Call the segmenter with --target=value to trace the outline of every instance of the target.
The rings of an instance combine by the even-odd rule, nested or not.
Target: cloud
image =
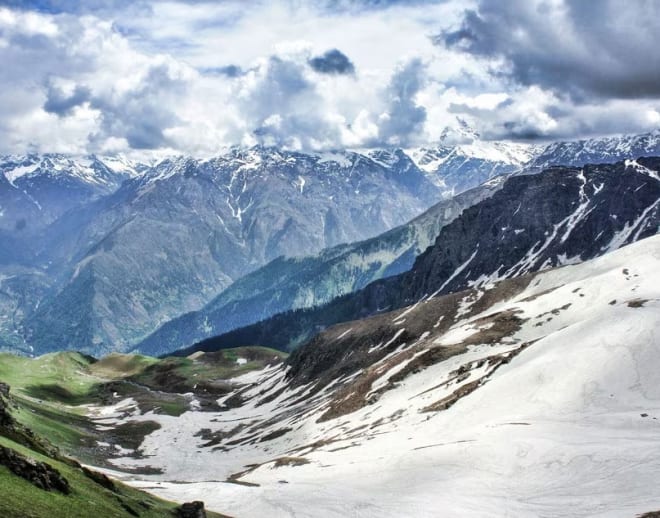
[[[76,85],[72,93],[68,95],[61,89],[56,86],[49,85],[47,93],[47,98],[43,107],[46,112],[55,114],[61,117],[68,115],[77,107],[90,100],[91,91],[86,86]]]
[[[660,55],[654,42],[660,29],[660,3],[646,0],[604,0],[596,2],[587,2],[580,0],[512,0],[505,2],[493,2],[481,0],[475,10],[467,10],[459,27],[453,30],[444,30],[435,38],[436,42],[477,57],[495,61],[498,65],[493,74],[507,77],[515,83],[526,86],[536,85],[563,94],[569,94],[577,102],[590,102],[594,97],[607,98],[660,98]]]
[[[418,137],[423,128],[427,113],[425,108],[417,104],[416,96],[422,88],[424,81],[425,65],[418,59],[413,59],[394,74],[387,90],[389,101],[388,109],[379,119],[379,140],[388,145],[407,146]]]
[[[0,7],[0,63],[12,73],[0,75],[0,153],[47,151],[82,153],[148,152],[212,155],[229,145],[265,144],[317,150],[353,147],[432,145],[438,142],[446,125],[455,125],[457,117],[468,121],[484,138],[542,140],[650,130],[658,126],[660,106],[656,80],[660,65],[654,42],[658,22],[656,2],[602,0],[600,13],[592,3],[567,0],[513,0],[499,3],[482,0],[407,1],[389,0],[275,0],[271,1],[143,0],[12,0],[14,8]]]
[[[419,5],[425,5],[442,3],[447,0],[325,0],[325,7],[330,10],[337,11],[376,10],[381,10],[401,6],[409,7]]]
[[[246,75],[237,87],[236,96],[240,104],[239,108],[243,118],[244,130],[262,144],[300,148],[315,148],[321,145],[331,145],[339,140],[337,129],[333,127],[325,117],[324,101],[311,77],[307,76],[304,61],[272,56],[268,59],[263,61]]]
[[[100,111],[102,123],[99,133],[93,136],[93,140],[99,141],[110,137],[126,139],[132,149],[155,149],[169,145],[165,132],[168,128],[174,127],[180,122],[171,102],[184,95],[187,87],[185,78],[179,75],[179,71],[165,64],[153,65],[134,87],[121,92],[113,91],[93,97],[91,101],[91,107]]]
[[[576,104],[569,98],[537,86],[528,86],[509,93],[499,99],[492,97],[493,104],[489,105],[485,102],[475,102],[480,96],[471,99],[465,97],[454,91],[445,92],[445,97],[448,102],[447,111],[460,117],[469,118],[480,133],[483,138],[496,140],[509,139],[535,141],[543,141],[625,133],[638,133],[658,128],[660,120],[660,103],[651,99],[600,99],[594,102]]]
[[[149,3],[144,0],[4,0],[3,4],[8,7],[25,10],[32,10],[41,12],[54,14],[67,13],[110,13],[115,12],[120,9],[124,9],[138,7],[144,11],[148,7]]]
[[[245,74],[245,72],[240,66],[234,65],[224,65],[226,66],[212,67],[204,67],[200,69],[200,72],[204,74],[225,76],[229,78],[236,78],[241,76]]]
[[[352,74],[356,71],[354,65],[347,56],[337,49],[332,49],[319,56],[312,57],[309,61],[309,65],[317,72],[327,74]]]

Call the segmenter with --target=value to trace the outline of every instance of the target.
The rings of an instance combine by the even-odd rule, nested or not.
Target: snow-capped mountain
[[[440,188],[446,196],[451,196],[477,186],[497,176],[507,175],[522,170],[527,163],[533,158],[538,148],[534,146],[522,144],[498,142],[485,142],[477,141],[472,143],[449,147],[422,148],[408,151],[411,157],[420,169],[426,172],[431,180]]]
[[[323,156],[256,147],[251,149],[234,149],[225,155],[210,159],[175,158],[164,160],[138,177],[126,181],[116,192],[59,220],[51,229],[51,235],[60,236],[49,251],[49,257],[63,261],[59,274],[62,281],[27,319],[27,339],[37,352],[74,347],[94,354],[125,349],[171,318],[201,307],[235,280],[279,256],[308,255],[339,243],[356,241],[377,235],[418,215],[440,198],[438,191],[403,153],[394,153],[387,163],[354,153]]]
[[[415,257],[427,247],[439,232],[437,215],[447,213],[440,219],[445,223],[456,217],[462,210],[480,200],[477,195],[459,196],[439,204],[423,216],[407,225],[366,242],[324,251],[320,255],[299,259],[280,258],[238,281],[201,310],[184,315],[169,322],[139,345],[140,350],[157,354],[264,319],[278,312],[320,305],[335,297],[360,289],[373,280],[401,273],[411,267]],[[485,189],[492,193],[508,174],[539,171],[538,166],[527,167],[540,152],[551,163],[566,161],[570,155],[557,150],[589,148],[598,162],[629,157],[631,152],[642,151],[646,154],[655,151],[660,155],[660,141],[651,134],[568,143],[558,143],[545,147],[503,142],[482,142],[474,131],[464,123],[443,135],[444,148],[406,151],[420,169],[424,170],[447,196],[447,180],[451,184],[453,178],[461,179],[461,183],[452,185],[450,192],[481,182],[486,178],[496,177]],[[386,165],[396,156],[390,151],[369,151],[368,156]]]
[[[577,167],[587,164],[608,163],[640,157],[660,155],[660,130],[644,134],[607,137],[570,141],[559,141],[544,145],[499,141],[485,141],[463,121],[459,119],[457,127],[445,130],[438,146],[406,150],[411,158],[447,196],[462,192],[497,176],[526,172],[539,172],[554,165],[573,166]]]
[[[108,157],[100,157],[93,155],[75,157],[58,154],[46,154],[42,155],[30,154],[28,155],[12,155],[0,157],[0,170],[8,181],[13,185],[19,184],[26,179],[44,176],[54,179],[75,179],[81,182],[102,186],[106,186],[110,189],[115,188],[125,179],[140,175],[147,167],[143,164],[137,163],[122,156]]]
[[[313,336],[321,327],[408,305],[427,298],[472,287],[483,288],[497,280],[515,277],[552,267],[581,262],[659,232],[660,222],[660,158],[643,158],[612,164],[589,165],[582,168],[558,167],[549,169],[540,174],[512,176],[491,196],[465,209],[460,216],[442,228],[434,244],[417,257],[411,270],[400,275],[373,282],[360,291],[334,300],[325,306],[276,316],[264,321],[202,342],[186,351],[213,350],[237,343],[266,343],[284,349],[291,348]]]
[[[445,128],[438,146],[406,150],[408,154],[419,168],[424,171],[435,184],[442,189],[446,196],[451,196],[479,185],[497,176],[507,175],[521,170],[542,150],[542,146],[522,143],[482,140],[480,136],[462,120],[458,118],[458,126],[454,128]]]
[[[526,166],[530,169],[541,170],[554,165],[574,166],[578,167],[590,163],[610,163],[621,160],[647,156],[660,156],[660,129],[656,131],[639,135],[633,135],[597,138],[572,141],[562,141],[549,144],[537,154]]]
[[[19,239],[27,234],[31,239],[35,239],[35,232],[42,230],[60,217],[66,212],[113,192],[127,179],[141,174],[146,166],[132,162],[121,157],[109,158],[100,158],[95,156],[75,157],[54,154],[38,155],[31,154],[18,156],[0,156],[0,229],[14,233]]]
[[[66,335],[67,345],[87,344],[91,351],[131,347],[167,321],[189,311],[197,311],[235,281],[280,256],[305,256],[342,243],[360,242],[410,220],[450,193],[462,191],[496,175],[516,173],[527,168],[536,148],[510,143],[484,143],[465,126],[457,135],[446,134],[440,147],[431,151],[373,150],[362,152],[301,153],[270,148],[233,148],[211,160],[177,156],[148,165],[119,158],[93,157],[74,158],[57,155],[4,157],[0,165],[0,284],[6,296],[0,300],[0,336],[12,344],[31,341],[37,346],[60,347]],[[228,321],[241,325],[251,322],[248,317],[322,302],[381,277],[402,271],[424,247],[414,240],[438,232],[437,219],[431,219],[428,227],[373,247],[374,252],[334,250],[300,262],[310,267],[297,285],[290,259],[279,260],[287,272],[273,285],[268,276],[263,287],[244,288],[260,276],[253,277],[228,294],[225,301],[234,305]],[[566,146],[588,147],[595,162],[604,162],[640,150],[647,155],[657,148],[658,133],[646,135],[549,146],[542,155],[549,164],[571,159]],[[214,319],[203,319],[192,326],[213,333]],[[264,302],[260,309],[253,312],[249,305]]]
[[[242,516],[286,515],[344,517],[358,509],[371,516],[563,516],[569,508],[571,516],[635,516],[660,508],[657,484],[660,468],[657,431],[660,360],[657,337],[660,330],[660,237],[654,236],[578,265],[571,265],[427,300],[413,306],[330,328],[298,350],[285,362],[229,380],[219,411],[200,411],[196,405],[179,417],[146,412],[130,399],[94,409],[98,425],[106,429],[123,425],[138,426],[149,421],[153,429],[136,452],[126,450],[110,459],[113,475],[165,497],[179,501],[204,500],[209,509]],[[588,179],[585,195],[593,195]]]

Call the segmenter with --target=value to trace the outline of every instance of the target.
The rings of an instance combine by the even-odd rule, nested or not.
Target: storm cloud
[[[592,97],[611,98],[660,98],[660,53],[653,42],[660,31],[660,2],[641,0],[622,1],[608,0],[591,1],[575,0],[552,2],[545,0],[511,0],[503,3],[481,0],[476,10],[466,10],[461,25],[456,29],[443,31],[434,39],[437,43],[478,57],[501,61],[501,65],[494,69],[494,74],[510,78],[514,82],[525,86],[536,85],[569,95],[577,102],[589,102]]]

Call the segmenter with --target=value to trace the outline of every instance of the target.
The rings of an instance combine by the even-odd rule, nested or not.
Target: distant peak
[[[453,145],[468,144],[481,139],[480,135],[466,120],[456,116],[456,123],[449,126],[445,127],[440,136],[439,141],[441,144],[449,146]]]

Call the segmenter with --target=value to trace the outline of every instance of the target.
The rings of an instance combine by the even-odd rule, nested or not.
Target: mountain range
[[[160,356],[188,340],[257,319],[263,320],[207,339],[168,358],[110,352],[101,342],[87,348],[103,358],[77,352],[55,352],[32,358],[0,353],[0,512],[8,516],[226,516],[302,515],[347,516],[356,511],[379,516],[491,516],[507,509],[517,516],[562,515],[569,506],[573,516],[652,516],[660,506],[656,490],[660,459],[651,446],[657,434],[659,292],[660,156],[629,158],[613,162],[525,169],[497,177],[454,196],[447,196],[403,153],[374,153],[376,164],[405,163],[409,172],[385,186],[412,199],[412,190],[436,188],[437,203],[409,221],[365,240],[330,246],[303,257],[279,256],[234,281],[205,307],[172,321],[136,347]],[[2,303],[20,305],[20,297],[6,291],[17,278],[43,278],[44,293],[27,323],[37,336],[62,336],[82,345],[110,321],[129,295],[135,302],[158,272],[168,284],[167,271],[148,261],[148,253],[174,253],[184,236],[188,246],[167,258],[181,274],[200,267],[195,230],[213,215],[222,217],[220,200],[241,224],[253,209],[268,212],[267,192],[275,192],[293,221],[307,209],[296,196],[322,180],[310,174],[288,189],[296,168],[259,190],[260,176],[242,179],[231,166],[225,186],[220,165],[185,158],[168,160],[124,180],[108,193],[91,193],[39,232],[38,254],[2,265],[22,274],[3,277]],[[327,173],[354,188],[341,166]],[[317,169],[319,156],[304,155],[286,163],[312,160]],[[361,191],[370,179],[368,170],[360,172]],[[33,301],[29,292],[22,291],[26,305]],[[69,308],[88,312],[75,318]],[[38,263],[48,256],[51,270]],[[177,262],[188,255],[193,265]]]
[[[641,158],[612,164],[587,165],[582,168],[554,167],[537,174],[511,176],[490,196],[467,208],[455,219],[441,229],[434,243],[418,256],[410,270],[395,276],[375,281],[358,291],[335,299],[323,306],[280,314],[265,320],[204,341],[180,352],[184,355],[238,345],[268,344],[273,347],[289,350],[308,340],[326,326],[407,306],[436,296],[469,288],[485,288],[499,280],[516,277],[548,268],[582,262],[657,233],[660,225],[660,158]]]
[[[120,158],[85,157],[76,159],[59,155],[4,157],[0,162],[0,236],[3,242],[0,253],[0,347],[32,353],[74,348],[97,354],[117,350],[169,351],[285,311],[318,305],[361,288],[375,280],[404,272],[434,239],[440,229],[468,207],[499,190],[503,178],[582,156],[598,163],[660,152],[660,133],[538,146],[482,141],[465,129],[458,137],[450,136],[437,147],[415,150],[375,150],[359,152],[303,153],[261,147],[232,149],[212,159],[172,158],[155,163],[140,163]]]

